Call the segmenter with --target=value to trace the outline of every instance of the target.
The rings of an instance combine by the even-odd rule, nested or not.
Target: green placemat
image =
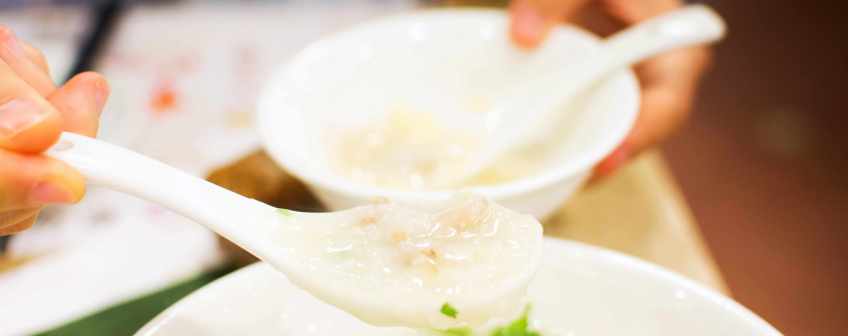
[[[106,309],[47,331],[36,334],[36,336],[113,336],[132,335],[158,314],[179,300],[195,290],[236,269],[234,265],[228,265],[150,294]]]

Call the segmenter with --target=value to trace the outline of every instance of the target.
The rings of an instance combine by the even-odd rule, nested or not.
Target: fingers
[[[18,76],[21,79],[37,91],[41,96],[45,97],[53,92],[55,88],[52,80],[44,69],[31,59],[33,51],[27,52],[26,47],[22,41],[19,41],[12,31],[8,27],[0,26],[0,57]],[[34,57],[39,58],[36,54]]]
[[[630,144],[625,140],[611,153],[598,164],[594,167],[592,176],[589,181],[590,184],[610,175],[624,164],[629,161],[633,153]]]
[[[49,77],[50,75],[49,65],[46,58],[42,52],[24,41],[20,41],[23,45],[27,56],[29,60],[35,64]]]
[[[39,155],[32,155],[22,154],[0,149],[0,206],[0,235],[13,234],[24,230],[32,226],[42,206],[50,204],[69,203],[75,203],[81,199],[85,191],[85,186],[83,178],[79,173],[63,162]]]
[[[675,9],[682,6],[681,0],[642,0],[638,1],[628,0],[601,0],[606,12],[626,25],[631,25]]]
[[[639,153],[667,138],[688,116],[691,106],[691,92],[678,92],[674,87],[656,87],[642,91],[642,101],[639,114],[635,124],[626,138],[618,147],[595,167],[594,171],[595,179],[610,175]]]
[[[34,224],[40,209],[38,208],[31,209],[25,209],[1,213],[0,214],[0,236],[14,234],[26,230]]]
[[[525,48],[535,48],[545,37],[549,29],[548,27],[549,23],[547,18],[541,14],[541,12],[535,8],[529,0],[516,0],[511,3],[509,10],[511,19],[510,34],[514,42],[519,46]]]
[[[15,234],[23,231],[33,226],[37,218],[38,214],[39,213],[35,212],[28,218],[21,221],[5,227],[0,228],[0,236]]]
[[[92,136],[96,133],[99,116],[110,90],[102,77],[93,73],[79,74],[57,91],[49,75],[46,59],[38,50],[19,40],[8,28],[0,26],[0,235],[12,234],[29,228],[35,221],[42,206],[57,203],[76,203],[86,191],[83,178],[77,171],[60,161],[36,154],[45,150],[54,143],[63,129]]]
[[[48,98],[49,102],[58,109],[63,118],[65,130],[93,137],[97,133],[100,115],[109,94],[109,88],[105,79],[98,74],[91,72],[85,72],[74,77]]]
[[[706,48],[691,48],[661,55],[644,63],[637,68],[642,86],[640,113],[633,128],[621,145],[595,168],[595,175],[602,177],[610,174],[642,151],[668,138],[687,119],[692,107],[696,90],[700,79],[710,63],[710,51]]]
[[[662,86],[643,89],[641,111],[633,128],[627,138],[627,142],[631,145],[633,152],[639,152],[664,140],[687,119],[691,109],[693,89],[670,86]]]
[[[61,128],[61,119],[58,111],[28,84],[18,77],[16,73],[4,62],[0,60],[0,148],[26,153],[39,153],[53,144],[58,138]]]
[[[516,44],[524,48],[534,48],[540,44],[545,38],[550,30],[558,23],[563,20],[568,18],[587,3],[589,0],[515,0],[510,3],[509,13],[510,15],[510,35]]]
[[[666,53],[652,58],[639,64],[636,69],[642,87],[640,113],[633,128],[623,143],[595,168],[595,178],[610,174],[642,151],[666,139],[686,120],[690,112],[698,83],[710,63],[711,53],[707,47],[694,47]],[[626,25],[632,25],[683,6],[680,0],[645,0],[641,1],[623,0],[603,0],[606,11],[613,17]]]
[[[39,155],[31,155],[21,154],[0,149],[0,200],[0,213],[24,209],[35,208],[48,204],[67,203],[75,203],[81,198],[85,190],[85,186],[83,178],[78,172],[63,162]]]
[[[0,57],[13,72],[43,97],[48,97],[49,102],[58,110],[62,118],[64,130],[92,136],[96,135],[99,117],[109,92],[108,84],[101,76],[94,73],[84,73],[74,77],[60,89],[56,90],[49,76],[45,58],[38,50],[17,39],[13,32],[6,27],[0,26]],[[19,104],[13,104],[9,109],[26,110]],[[36,149],[44,149],[42,145]],[[39,110],[34,108],[29,110]]]
[[[533,48],[537,46],[543,41],[550,30],[559,22],[570,18],[578,11],[591,1],[587,0],[513,0],[510,4],[510,35],[517,45],[526,48]],[[632,24],[671,10],[681,6],[681,0],[600,0],[601,4],[605,7],[605,11],[615,18],[626,24]]]
[[[704,47],[700,47],[674,51],[654,58],[642,64],[637,68],[643,88],[641,109],[635,125],[628,138],[636,152],[655,144],[665,139],[687,119],[691,109],[698,84],[703,74],[708,67],[711,56],[710,50]]]

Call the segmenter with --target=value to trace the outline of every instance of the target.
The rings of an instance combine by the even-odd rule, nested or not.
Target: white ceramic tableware
[[[460,197],[449,201],[446,212],[431,213],[386,203],[333,212],[309,213],[279,209],[245,197],[133,151],[85,136],[65,132],[48,152],[49,156],[67,163],[81,172],[88,183],[127,193],[162,205],[209,228],[270,264],[304,290],[373,324],[388,325],[442,326],[465,322],[483,323],[492,315],[508,313],[507,303],[522,298],[541,258],[542,227],[533,217],[518,214],[478,197]],[[461,318],[448,318],[439,313],[440,307],[448,302],[468,313]],[[398,307],[395,301],[400,296],[407,298],[407,305]]]
[[[402,191],[359,184],[332,171],[326,140],[338,135],[340,130],[356,128],[382,117],[391,107],[401,104],[448,121],[454,127],[469,129],[485,123],[486,114],[469,112],[470,105],[504,96],[514,85],[567,66],[597,51],[600,43],[597,37],[576,27],[563,25],[552,32],[544,45],[532,52],[520,50],[509,40],[507,15],[502,11],[476,9],[424,10],[374,21],[328,37],[312,44],[273,74],[261,96],[258,108],[258,127],[267,151],[273,159],[308,185],[330,209],[341,209],[364,203],[376,196],[388,197],[401,202],[419,203],[448,198],[450,191]],[[563,129],[556,140],[556,149],[539,173],[496,185],[473,187],[469,189],[509,208],[541,218],[558,208],[580,185],[594,166],[620,143],[632,126],[639,108],[639,87],[631,70],[621,70],[595,87],[568,107],[575,110],[563,123]]]
[[[725,24],[713,10],[703,5],[690,5],[650,19],[616,33],[603,41],[596,51],[568,66],[553,68],[550,72],[516,85],[506,96],[497,98],[488,113],[492,121],[487,132],[488,137],[483,149],[473,155],[475,159],[462,173],[444,177],[450,181],[441,184],[452,185],[477,175],[482,170],[494,164],[507,153],[539,141],[556,137],[554,125],[564,112],[575,112],[564,108],[584,91],[610,73],[630,66],[649,58],[670,50],[715,42],[724,36]]]
[[[611,251],[574,242],[547,238],[543,265],[529,289],[532,325],[539,328],[544,336],[620,336],[713,336],[717,335],[750,336],[777,336],[781,333],[747,309],[730,299],[681,276],[651,264]],[[139,332],[136,336],[228,335],[327,336],[409,336],[420,335],[410,329],[372,327],[333,307],[320,302],[291,284],[282,276],[264,264],[255,264],[225,277],[197,291],[162,313]],[[398,298],[398,305],[403,304],[403,298]]]

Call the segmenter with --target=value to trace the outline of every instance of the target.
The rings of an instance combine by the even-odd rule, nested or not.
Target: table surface
[[[580,241],[616,250],[661,265],[726,294],[729,292],[694,220],[659,151],[650,151],[625,167],[615,175],[579,193],[551,218],[545,222],[547,235]]]

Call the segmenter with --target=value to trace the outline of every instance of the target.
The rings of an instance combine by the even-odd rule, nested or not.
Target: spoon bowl
[[[90,183],[120,191],[160,204],[207,227],[272,265],[294,283],[318,298],[374,325],[399,325],[423,328],[445,328],[460,325],[485,323],[488,318],[513,313],[521,300],[541,258],[542,231],[540,223],[529,216],[518,214],[479,197],[464,195],[443,204],[428,204],[415,207],[385,202],[330,213],[307,213],[275,208],[237,194],[160,162],[123,148],[77,134],[63,133],[47,155],[65,162],[79,170]],[[448,306],[454,313],[444,313],[443,306]],[[403,305],[398,305],[397,298],[403,298]]]

